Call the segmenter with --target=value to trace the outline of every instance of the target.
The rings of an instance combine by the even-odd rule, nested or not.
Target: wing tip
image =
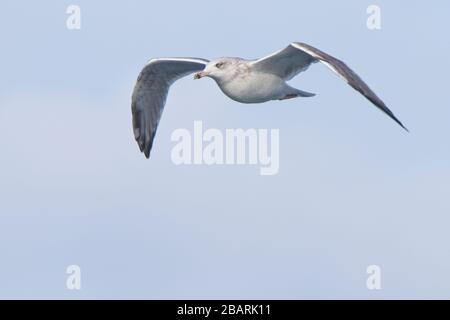
[[[152,147],[152,143],[146,143],[145,139],[141,139],[141,138],[139,135],[137,138],[136,136],[136,141],[141,152],[142,153],[144,154],[147,159],[149,159],[150,155],[151,147]]]
[[[403,125],[401,125],[404,130],[409,133],[410,133],[410,131],[407,127],[402,124]]]
[[[408,128],[397,118],[391,110],[384,105],[384,102],[383,104],[384,108],[380,108],[380,106],[379,105],[375,105],[378,107],[393,120],[402,128],[407,132],[409,133],[410,132]]]
[[[386,111],[382,109],[389,117],[393,120],[402,128],[407,132],[409,133],[410,132],[408,128],[391,112],[386,106],[385,108],[390,112],[386,112]]]
[[[408,133],[410,133],[410,130],[400,122],[399,125]]]
[[[152,149],[153,141],[153,137],[149,142],[145,144],[144,148],[141,150],[144,154],[147,160],[148,158],[149,160],[151,149]]]
[[[138,141],[138,143],[140,150],[144,155],[146,159],[149,159],[150,156],[151,146],[148,145],[146,146],[142,144]]]

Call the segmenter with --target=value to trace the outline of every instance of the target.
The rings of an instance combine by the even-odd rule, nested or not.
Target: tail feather
[[[316,95],[315,93],[312,93],[304,91],[297,89],[296,88],[296,92],[299,96],[304,97],[312,97]]]

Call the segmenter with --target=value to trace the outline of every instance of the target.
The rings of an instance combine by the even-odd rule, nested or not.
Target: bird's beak
[[[195,79],[201,79],[201,78],[206,76],[208,74],[205,72],[197,72],[199,73],[195,73],[194,78]]]

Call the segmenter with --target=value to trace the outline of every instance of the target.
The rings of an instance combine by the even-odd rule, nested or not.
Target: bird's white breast
[[[284,80],[273,74],[254,72],[250,70],[245,70],[245,72],[239,72],[234,76],[227,79],[219,80],[217,82],[222,91],[229,97],[234,100],[243,103],[259,103],[281,98],[285,84]]]

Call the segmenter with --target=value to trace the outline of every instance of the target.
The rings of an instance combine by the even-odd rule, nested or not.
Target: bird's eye
[[[223,62],[220,62],[215,65],[217,68],[221,68],[224,64]]]

